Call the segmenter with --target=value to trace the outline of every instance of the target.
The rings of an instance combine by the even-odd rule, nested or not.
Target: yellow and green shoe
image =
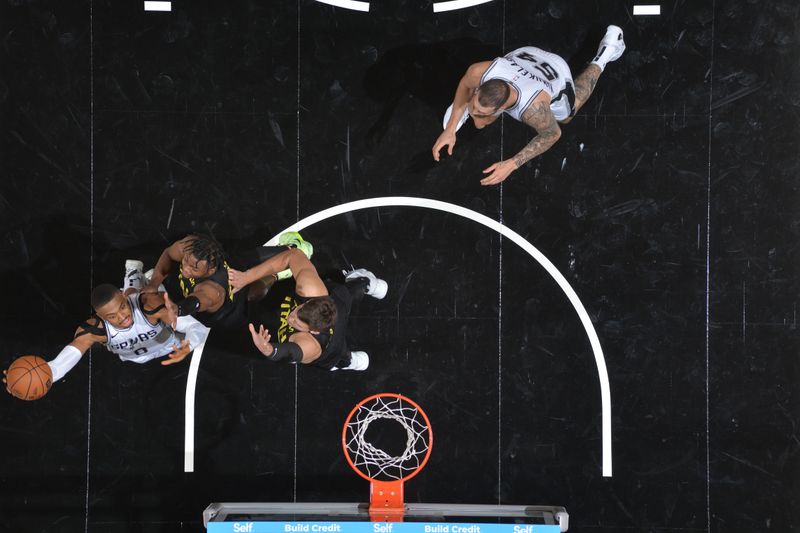
[[[299,232],[287,232],[280,235],[278,241],[278,246],[287,246],[296,248],[302,251],[307,258],[311,259],[313,252],[313,245],[309,242],[303,239]],[[288,279],[292,277],[292,273],[289,268],[278,273],[276,276],[278,280]]]

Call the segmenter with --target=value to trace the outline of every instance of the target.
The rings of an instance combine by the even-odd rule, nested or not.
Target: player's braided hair
[[[184,249],[184,253],[193,255],[199,261],[206,261],[209,268],[215,267],[219,269],[223,266],[225,258],[225,253],[222,245],[211,236],[203,234],[193,234],[193,239],[188,242]]]

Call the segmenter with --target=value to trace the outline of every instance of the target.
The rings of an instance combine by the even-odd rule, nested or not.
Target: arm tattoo
[[[523,115],[523,122],[536,130],[538,135],[533,138],[513,159],[518,168],[528,161],[547,151],[560,137],[561,131],[550,109],[548,102],[539,102],[532,105]]]

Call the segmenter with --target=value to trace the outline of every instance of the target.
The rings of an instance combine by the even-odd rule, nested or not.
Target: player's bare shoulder
[[[464,76],[463,81],[470,87],[475,88],[479,87],[483,76],[493,63],[493,61],[483,61],[477,63],[471,64],[468,68]]]
[[[226,296],[226,290],[218,283],[209,279],[207,279],[197,284],[193,291],[194,294],[203,294],[209,296],[215,300],[220,299],[224,299]]]

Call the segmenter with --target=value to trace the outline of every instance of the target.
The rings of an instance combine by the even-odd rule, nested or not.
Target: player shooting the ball
[[[166,357],[160,364],[168,365],[180,362],[205,340],[209,330],[191,316],[177,316],[177,306],[171,301],[166,293],[140,293],[135,291],[127,295],[112,284],[101,284],[92,291],[91,302],[95,313],[78,327],[72,341],[52,360],[47,363],[51,371],[53,383],[64,377],[80,360],[93,344],[102,343],[110,351],[118,355],[122,361],[145,363],[157,358]],[[24,399],[38,399],[25,392],[14,389],[14,383],[8,384],[5,370],[3,380],[9,393]],[[47,387],[42,392],[39,398],[47,392]]]

